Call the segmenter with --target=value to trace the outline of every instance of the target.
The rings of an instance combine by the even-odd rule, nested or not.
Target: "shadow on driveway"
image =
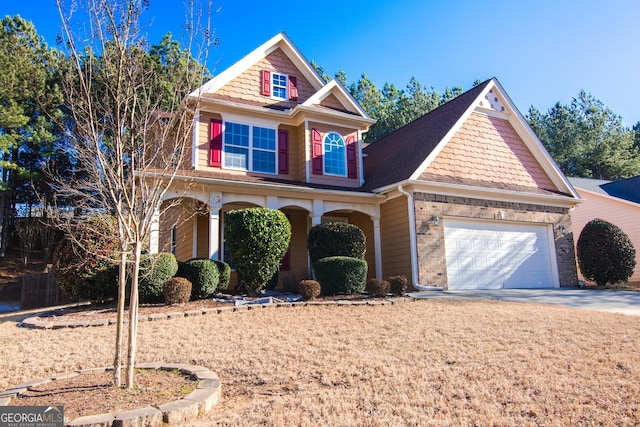
[[[522,302],[531,302],[545,304],[556,304],[581,309],[619,313],[640,316],[640,292],[616,290],[615,289],[603,290],[563,288],[555,288],[551,289],[515,289],[481,290],[437,291],[410,292],[409,295],[419,299],[440,298],[454,298],[489,299]]]

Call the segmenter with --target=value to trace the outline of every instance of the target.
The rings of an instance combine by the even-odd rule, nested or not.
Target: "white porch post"
[[[210,192],[209,211],[209,240],[208,244],[209,252],[209,258],[215,260],[220,260],[219,242],[220,210],[222,206],[222,193],[218,192]]]
[[[321,219],[324,212],[324,204],[323,200],[313,200],[312,224],[312,226],[313,226],[321,224]]]
[[[149,253],[153,254],[158,253],[159,249],[159,221],[160,213],[159,209],[155,209],[153,215],[151,222],[149,238]]]
[[[382,279],[382,265],[381,244],[380,221],[379,215],[375,216],[372,216],[374,232],[374,241],[375,263],[376,277]]]

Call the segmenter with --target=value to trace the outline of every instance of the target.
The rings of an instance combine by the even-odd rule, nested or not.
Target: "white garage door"
[[[490,222],[444,219],[444,227],[447,271],[449,289],[549,288],[558,286],[557,267],[555,260],[555,251],[549,238],[550,226],[544,225],[519,224],[500,222]]]

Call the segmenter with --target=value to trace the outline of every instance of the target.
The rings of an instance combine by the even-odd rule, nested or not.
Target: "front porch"
[[[307,238],[310,227],[329,221],[344,221],[358,226],[365,234],[367,241],[366,260],[368,264],[368,278],[382,277],[382,268],[380,244],[380,209],[376,198],[371,202],[365,199],[371,199],[371,195],[364,195],[365,203],[352,200],[358,198],[358,193],[346,198],[346,194],[338,194],[328,197],[318,189],[307,196],[298,194],[294,197],[268,194],[252,194],[222,191],[188,191],[178,195],[172,194],[168,195],[154,223],[157,224],[150,236],[150,252],[173,252],[180,262],[193,258],[207,258],[226,261],[233,267],[229,254],[225,249],[224,230],[224,219],[227,212],[238,209],[254,207],[265,207],[282,211],[290,221],[292,228],[292,236],[289,249],[281,263],[278,275],[278,286],[282,287],[284,283],[295,283],[308,277],[311,270],[307,249]],[[237,286],[237,275],[233,271],[230,286]]]

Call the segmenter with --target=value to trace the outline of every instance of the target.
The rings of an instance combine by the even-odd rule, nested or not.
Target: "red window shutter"
[[[316,129],[311,129],[312,137],[312,170],[314,174],[323,175],[322,137],[321,133]]]
[[[210,140],[210,153],[209,166],[221,167],[222,145],[222,121],[217,119],[211,119],[210,124],[209,136]]]
[[[357,145],[353,136],[349,136],[346,141],[347,147],[346,145],[347,162],[348,178],[357,178]]]
[[[271,96],[271,75],[270,71],[266,70],[262,70],[262,89],[261,94],[267,96]]]
[[[298,79],[294,76],[289,76],[288,81],[289,79],[289,100],[295,101],[298,97],[297,80]]]
[[[288,163],[288,131],[283,129],[278,129],[278,173],[283,174],[289,174]]]

